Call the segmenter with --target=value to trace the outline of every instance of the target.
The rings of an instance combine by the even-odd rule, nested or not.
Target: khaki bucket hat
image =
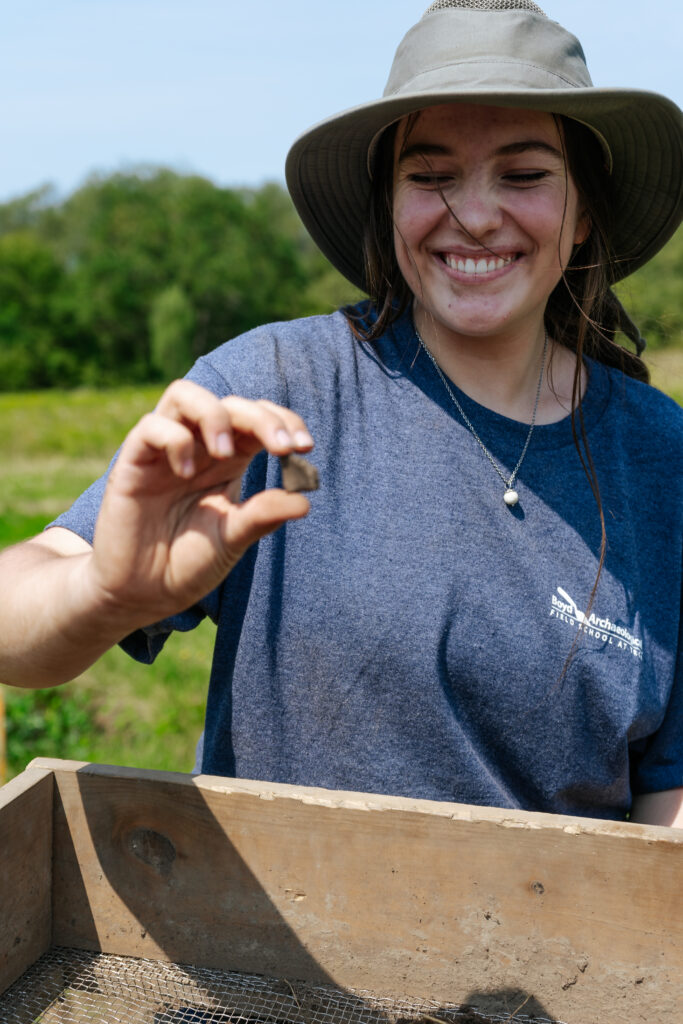
[[[355,285],[364,289],[363,234],[371,182],[371,150],[382,131],[403,116],[432,105],[456,101],[532,109],[566,116],[587,125],[596,134],[608,154],[613,186],[615,231],[611,243],[617,260],[616,277],[622,278],[649,260],[673,234],[683,217],[683,115],[675,103],[655,93],[630,89],[593,87],[580,42],[529,0],[436,0],[400,43],[383,97],[328,118],[299,137],[290,150],[286,165],[287,186],[302,220],[315,242],[335,267]]]

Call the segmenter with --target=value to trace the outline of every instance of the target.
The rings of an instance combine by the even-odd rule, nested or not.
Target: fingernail
[[[297,447],[309,447],[313,445],[313,439],[307,430],[297,430],[294,435],[294,441]]]
[[[283,428],[279,428],[275,434],[275,439],[278,445],[288,447],[292,445],[292,439],[288,432]]]
[[[181,468],[181,470],[183,477],[188,478],[193,477],[195,470],[194,460],[190,458],[183,461]]]
[[[234,454],[234,449],[231,437],[227,432],[220,432],[216,438],[216,447],[217,453],[221,456],[230,456]]]

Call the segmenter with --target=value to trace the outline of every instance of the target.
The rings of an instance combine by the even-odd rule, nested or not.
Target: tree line
[[[170,379],[185,372],[197,357],[241,332],[262,323],[329,311],[360,296],[318,252],[303,228],[285,190],[275,183],[252,189],[224,189],[203,178],[152,168],[92,178],[68,198],[59,200],[47,186],[0,206],[0,390],[14,390]],[[621,299],[634,316],[651,347],[683,343],[683,235],[681,231],[654,261],[620,286]]]

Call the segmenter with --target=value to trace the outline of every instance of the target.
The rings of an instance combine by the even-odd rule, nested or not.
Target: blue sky
[[[49,182],[63,194],[78,186],[91,171],[105,172],[142,163],[161,164],[200,173],[221,184],[236,185],[282,179],[285,155],[292,141],[305,128],[328,115],[381,94],[396,45],[408,27],[419,18],[428,0],[162,0],[0,0],[0,111],[3,136],[0,163],[0,202]],[[667,94],[683,107],[683,3],[677,0],[537,0],[547,13],[581,37],[595,84],[647,88]]]

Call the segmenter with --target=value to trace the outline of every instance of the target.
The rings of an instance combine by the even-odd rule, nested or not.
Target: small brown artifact
[[[285,490],[291,492],[297,492],[317,490],[319,486],[319,477],[317,469],[303,457],[295,454],[280,456],[280,461],[282,473],[282,482]]]

